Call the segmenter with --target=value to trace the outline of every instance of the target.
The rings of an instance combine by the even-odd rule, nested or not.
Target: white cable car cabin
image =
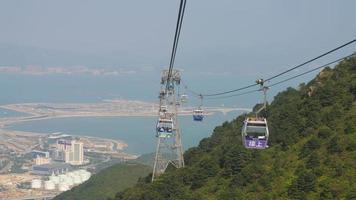
[[[203,109],[199,108],[193,111],[193,120],[196,121],[203,121],[204,117],[204,113]]]
[[[181,95],[180,99],[182,103],[186,103],[188,100],[188,95],[184,94],[182,95]]]
[[[242,130],[242,139],[243,143],[246,148],[255,149],[263,149],[268,148],[268,142],[269,132],[267,122],[268,121],[264,118],[247,117],[244,123]]]
[[[173,123],[173,119],[171,118],[165,119],[167,118],[159,118],[158,122],[157,123],[156,131],[157,131],[156,137],[165,138],[170,138],[172,135],[174,127]]]

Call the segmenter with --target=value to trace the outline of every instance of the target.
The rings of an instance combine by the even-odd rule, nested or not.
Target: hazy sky
[[[244,1],[236,0],[188,0],[187,7],[176,64],[187,71],[203,71],[207,73],[223,72],[227,73],[232,72],[242,75],[273,73],[288,66],[297,64],[345,42],[356,38],[356,0],[276,0],[264,1],[248,0]],[[133,63],[144,66],[162,67],[168,64],[172,43],[179,0],[107,0],[103,1],[91,0],[86,1],[60,0],[55,1],[35,0],[0,0],[0,43],[39,47],[46,49],[66,51],[76,53],[103,55],[129,55]],[[356,44],[332,56],[327,61],[356,50]]]

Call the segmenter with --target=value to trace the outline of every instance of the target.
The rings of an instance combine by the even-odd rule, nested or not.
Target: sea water
[[[72,135],[80,135],[91,136],[121,140],[128,144],[128,147],[124,151],[131,153],[141,154],[153,152],[155,151],[156,144],[155,129],[157,117],[73,117],[71,118],[61,118],[27,122],[17,124],[13,124],[7,127],[7,129],[44,133],[61,132]],[[221,113],[207,116],[206,117],[203,122],[194,122],[191,116],[182,116],[179,120],[182,132],[182,142],[185,149],[198,145],[199,141],[203,138],[210,136],[215,126],[222,124],[223,122],[231,120],[239,114],[238,112],[232,112],[225,115]],[[235,134],[241,134],[238,129]]]
[[[152,72],[138,73],[133,75],[107,76],[65,75],[44,75],[0,74],[0,91],[2,91],[0,98],[0,105],[18,103],[41,103],[45,102],[54,103],[73,103],[100,102],[106,99],[114,99],[119,98],[124,99],[139,100],[149,102],[158,102],[157,98],[160,86],[159,84],[160,76],[160,71],[154,71]],[[124,140],[129,146],[125,151],[138,154],[153,152],[156,144],[155,129],[157,117],[78,117],[74,118],[63,118],[26,122],[12,125],[6,128],[14,130],[30,131],[44,133],[62,132],[67,134],[76,135],[83,135]],[[180,118],[180,123],[182,130],[182,141],[185,149],[197,145],[202,138],[207,137],[212,133],[214,127],[232,119],[241,113],[236,112],[225,115],[220,113],[209,116],[202,122],[193,122],[192,116],[185,116]],[[248,82],[248,77],[236,79],[234,74],[207,76],[194,76],[187,73],[184,77],[184,84],[189,84],[190,89],[199,90],[203,92],[212,91],[218,92],[223,89],[230,89],[235,88]],[[212,100],[204,100],[204,106],[225,106],[250,107],[258,102],[258,94],[253,94],[250,96]],[[180,93],[187,93],[189,97],[188,106],[196,106],[201,102],[182,87]]]
[[[3,108],[0,108],[0,118],[16,117],[23,117],[28,116],[30,115],[26,113],[18,112],[16,111]]]

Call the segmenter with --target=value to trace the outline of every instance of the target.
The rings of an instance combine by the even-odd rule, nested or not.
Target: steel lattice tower
[[[161,137],[157,136],[157,145],[152,177],[152,181],[160,175],[164,173],[166,169],[170,164],[175,167],[178,168],[184,167],[183,149],[181,139],[181,132],[178,121],[178,110],[180,105],[180,101],[179,90],[181,78],[181,74],[179,70],[173,70],[172,75],[168,81],[168,70],[163,70],[161,77],[161,91],[159,97],[159,118],[167,118],[172,119],[173,123],[172,137]]]

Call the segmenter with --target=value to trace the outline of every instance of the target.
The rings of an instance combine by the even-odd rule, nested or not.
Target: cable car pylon
[[[180,97],[178,93],[180,85],[181,78],[181,74],[179,70],[174,69],[171,76],[168,76],[169,72],[168,70],[163,70],[161,77],[161,91],[159,96],[159,100],[160,104],[159,107],[158,120],[156,130],[157,144],[152,176],[152,182],[159,176],[164,173],[168,166],[171,165],[174,167],[179,168],[184,167],[183,149],[181,139],[181,131],[178,120],[178,111],[180,104]]]

